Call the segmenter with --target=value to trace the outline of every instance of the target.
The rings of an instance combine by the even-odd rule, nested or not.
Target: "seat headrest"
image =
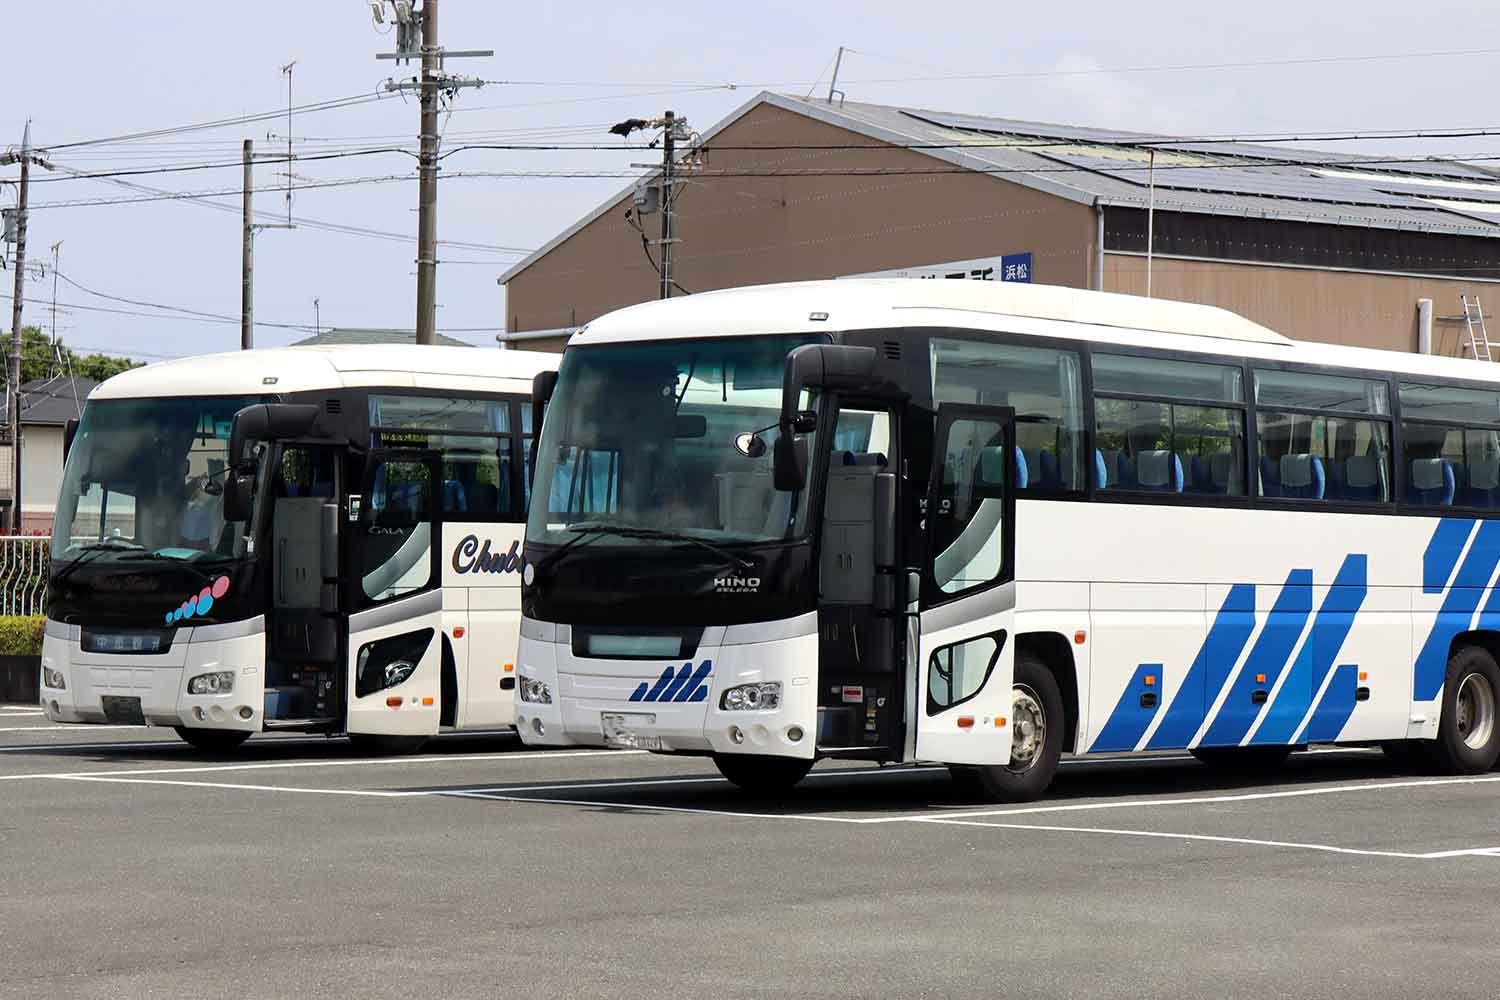
[[[1377,486],[1381,478],[1381,462],[1376,456],[1366,455],[1355,455],[1346,460],[1344,466],[1344,478],[1346,485],[1356,488],[1368,488]]]
[[[1209,463],[1210,480],[1214,485],[1227,486],[1231,477],[1234,456],[1229,451],[1211,455]]]
[[[1175,486],[1178,479],[1174,453],[1168,450],[1152,450],[1140,452],[1136,460],[1136,477],[1140,485],[1150,487]]]
[[[1313,485],[1315,481],[1314,464],[1314,456],[1307,454],[1289,454],[1281,457],[1279,470],[1281,484],[1285,487],[1304,487]]]
[[[1468,468],[1469,478],[1469,484],[1472,488],[1489,490],[1500,487],[1500,458],[1480,458],[1470,463]]]
[[[1445,488],[1445,461],[1439,458],[1413,460],[1411,464],[1411,480],[1413,488],[1421,490],[1439,490]]]

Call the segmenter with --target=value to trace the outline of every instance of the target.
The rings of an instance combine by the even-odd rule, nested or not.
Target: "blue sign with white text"
[[[1031,252],[1003,255],[1001,259],[1002,265],[1000,273],[1000,280],[1006,282],[1021,282],[1030,283],[1032,279],[1032,270],[1033,256]]]

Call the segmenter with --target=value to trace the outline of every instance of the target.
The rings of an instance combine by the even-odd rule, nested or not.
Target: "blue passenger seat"
[[[1283,497],[1321,500],[1325,498],[1326,480],[1324,466],[1320,457],[1308,454],[1289,454],[1281,457],[1276,469],[1279,492],[1274,494],[1268,491],[1266,495],[1278,495]]]
[[[1135,458],[1135,476],[1137,488],[1148,491],[1181,493],[1184,489],[1184,474],[1181,459],[1176,453],[1168,450],[1150,450],[1141,452]]]
[[[1096,488],[1103,489],[1112,485],[1109,477],[1103,452],[1096,448],[1094,458],[1094,475]]]
[[[1408,503],[1445,506],[1453,505],[1456,489],[1456,481],[1452,466],[1442,458],[1415,459],[1411,463],[1407,494]]]
[[[1341,499],[1361,501],[1373,501],[1385,499],[1381,478],[1381,459],[1374,455],[1354,455],[1344,461],[1339,492]]]

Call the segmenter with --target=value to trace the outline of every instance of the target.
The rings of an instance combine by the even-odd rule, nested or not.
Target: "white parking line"
[[[1415,860],[1440,860],[1466,856],[1496,856],[1500,849],[1493,847],[1421,853],[1355,848],[1305,842],[1267,840],[1226,836],[1128,829],[1008,823],[990,823],[959,819],[911,818],[910,822],[997,829],[1090,834],[1186,841],[1223,843],[1262,847],[1298,849],[1340,854]]]
[[[1233,803],[1265,800],[1452,785],[1487,784],[1500,782],[1500,775],[1409,780],[1373,781],[1356,784],[1320,786],[1263,792],[1164,798],[1112,800],[936,814],[927,819],[970,819],[988,817],[1006,817],[1053,813],[1141,808],[1156,808],[1192,805]],[[866,822],[898,822],[898,817],[866,820]]]

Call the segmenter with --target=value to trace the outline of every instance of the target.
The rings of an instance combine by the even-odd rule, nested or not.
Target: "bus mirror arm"
[[[879,382],[875,374],[877,354],[874,348],[846,345],[824,344],[806,344],[788,352],[784,374],[780,422],[782,429],[803,432],[797,425],[801,392],[807,388],[836,391],[870,389]]]
[[[63,447],[63,456],[65,462],[77,433],[80,422],[78,418],[69,418],[65,423]]]

